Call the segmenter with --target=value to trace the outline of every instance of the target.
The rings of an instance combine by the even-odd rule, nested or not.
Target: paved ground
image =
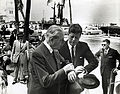
[[[12,86],[13,77],[12,76],[8,76],[8,84],[9,84],[7,88],[7,94],[27,94],[27,85],[25,84],[17,83],[13,85]],[[81,93],[83,94],[102,94],[102,90],[101,83],[100,83],[100,86],[97,88],[93,89],[89,90],[91,89],[87,90],[85,88],[84,92]],[[100,81],[101,82],[101,77],[100,77],[98,69],[96,69],[96,70],[92,72],[98,77]],[[120,72],[118,72],[118,75],[116,77],[116,82],[119,81],[120,77]],[[120,83],[120,82],[119,82],[115,84],[115,86],[119,83]],[[116,94],[115,92],[114,94]]]
[[[8,77],[8,81],[7,94],[27,94],[27,85],[25,84],[17,83],[13,85],[12,86],[13,78],[13,77],[9,75]]]

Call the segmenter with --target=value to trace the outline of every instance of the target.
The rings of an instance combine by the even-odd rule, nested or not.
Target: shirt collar
[[[72,47],[69,42],[70,41],[67,41],[69,49],[73,48]],[[74,49],[76,46],[75,44]]]
[[[110,48],[106,49],[104,50],[108,52]]]
[[[53,50],[50,46],[45,40],[44,42],[43,42],[50,52],[51,54],[53,51]]]

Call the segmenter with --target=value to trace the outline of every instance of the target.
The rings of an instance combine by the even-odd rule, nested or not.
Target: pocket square
[[[111,56],[107,57],[110,58],[114,58]]]
[[[79,57],[81,59],[84,57]]]

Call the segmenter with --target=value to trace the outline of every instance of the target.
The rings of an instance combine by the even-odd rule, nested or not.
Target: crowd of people
[[[79,41],[81,36],[82,36],[82,27],[78,24],[73,24],[69,26],[68,35],[68,40],[64,42],[64,35],[63,30],[60,26],[54,25],[50,26],[42,39],[43,40],[39,40],[38,44],[35,45],[33,40],[30,37],[29,40],[24,41],[23,36],[24,34],[20,32],[17,34],[13,31],[9,40],[5,39],[6,45],[2,48],[1,53],[1,65],[0,65],[3,69],[3,70],[7,71],[7,66],[13,64],[14,68],[14,76],[13,85],[19,82],[23,83],[27,83],[28,90],[28,94],[79,94],[84,91],[84,87],[81,83],[81,82],[84,78],[84,76],[90,74],[93,70],[97,68],[100,60],[101,65],[102,86],[103,90],[103,94],[108,94],[108,90],[110,83],[110,78],[111,72],[114,68],[114,73],[118,70],[120,69],[120,55],[117,50],[114,49],[110,47],[110,40],[106,39],[102,41],[102,48],[98,51],[94,55],[90,49],[90,48],[86,42]],[[118,67],[116,67],[116,62],[118,59],[119,63]],[[86,59],[88,63],[86,66],[84,61]]]

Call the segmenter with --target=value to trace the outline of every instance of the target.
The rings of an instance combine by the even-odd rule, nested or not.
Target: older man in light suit
[[[75,69],[72,63],[68,64],[63,67],[62,66],[64,62],[64,60],[61,56],[57,50],[59,49],[63,42],[64,37],[63,34],[63,30],[58,26],[54,25],[50,27],[49,28],[45,35],[45,41],[38,46],[36,50],[32,53],[32,58],[30,62],[31,65],[30,74],[28,86],[28,94],[65,94],[65,89],[64,80],[67,79],[67,72],[68,72]]]

